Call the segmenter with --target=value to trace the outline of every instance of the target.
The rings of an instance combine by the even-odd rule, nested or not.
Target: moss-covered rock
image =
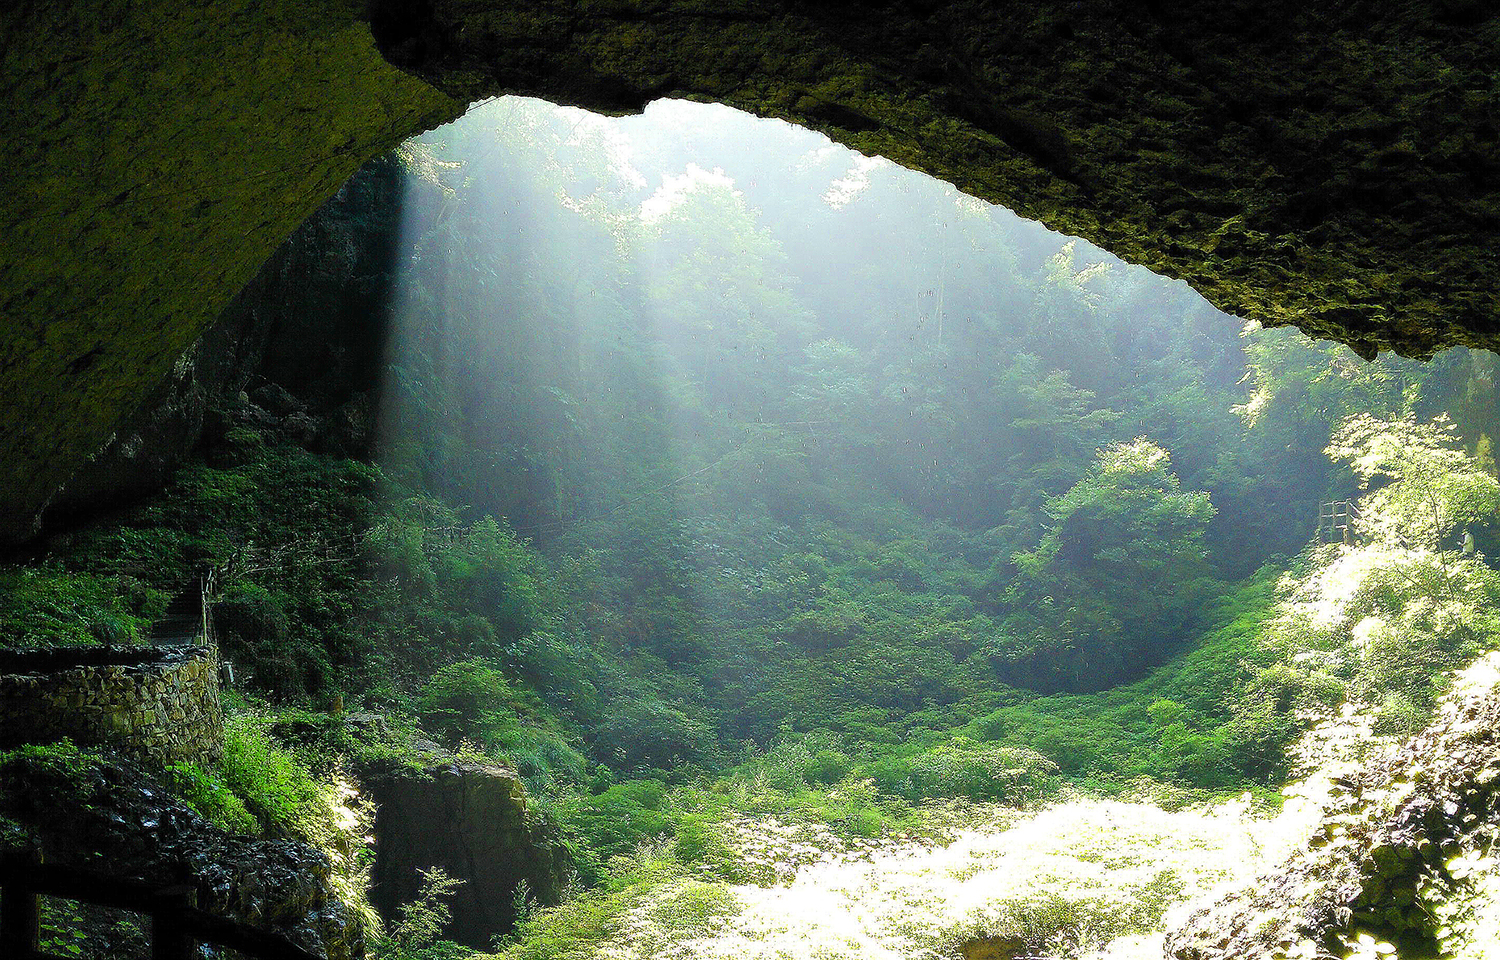
[[[0,155],[7,186],[0,194],[0,429],[0,542],[33,531],[39,510],[167,376],[175,362],[292,230],[369,158],[455,113],[452,100],[385,63],[350,4],[296,0],[252,4],[223,0],[182,4],[94,0],[75,4],[23,2],[0,11],[0,34],[7,38],[0,69],[7,94],[0,112]]]
[[[1400,956],[1469,956],[1468,950],[1494,942],[1493,893],[1500,881],[1500,867],[1492,853],[1500,825],[1500,656],[1492,653],[1461,673],[1453,691],[1442,701],[1432,725],[1398,749],[1382,752],[1355,774],[1338,779],[1323,817],[1306,845],[1281,869],[1197,912],[1167,937],[1168,955],[1176,960],[1225,960],[1254,957],[1340,958],[1383,943],[1400,950]]]
[[[970,0],[803,4],[746,0],[725,3],[641,2],[499,4],[490,0],[433,0],[416,11],[390,0],[402,13],[375,21],[387,54],[460,98],[518,89],[597,108],[632,109],[658,96],[700,96],[812,126],[862,151],[882,154],[1192,284],[1225,311],[1347,342],[1364,354],[1387,348],[1422,356],[1449,344],[1500,345],[1492,247],[1500,213],[1500,96],[1492,67],[1500,39],[1500,14],[1490,5],[1459,0],[1436,4],[1250,2],[1007,4]]]

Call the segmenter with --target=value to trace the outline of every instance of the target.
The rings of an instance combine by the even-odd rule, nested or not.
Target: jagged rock
[[[265,839],[231,835],[204,820],[196,811],[172,797],[155,778],[127,760],[116,759],[71,770],[19,757],[0,770],[0,815],[21,825],[47,861],[167,886],[188,883],[196,890],[200,909],[279,933],[328,960],[359,960],[365,955],[364,931],[330,884],[331,867],[325,854],[302,842],[284,839]]]
[[[306,406],[278,383],[265,383],[249,393],[249,400],[278,418],[284,418],[290,415],[302,413]]]
[[[493,937],[509,930],[516,920],[516,891],[524,881],[528,895],[541,904],[557,904],[572,869],[565,850],[552,828],[529,809],[518,773],[494,763],[458,758],[434,744],[418,742],[413,750],[430,761],[420,770],[398,770],[367,778],[366,785],[377,806],[374,830],[376,853],[371,900],[384,917],[395,917],[399,906],[416,898],[422,883],[418,871],[439,866],[451,877],[464,881],[451,900],[452,920],[445,936],[477,948],[488,948]]]

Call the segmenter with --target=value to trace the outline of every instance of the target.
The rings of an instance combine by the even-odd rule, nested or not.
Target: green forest
[[[1358,715],[1372,738],[1407,738],[1427,726],[1453,675],[1500,641],[1496,460],[1495,356],[1456,348],[1429,361],[1357,358],[1349,349],[1220,314],[1189,289],[886,161],[861,157],[809,131],[709,106],[670,102],[618,120],[507,97],[410,143],[357,177],[399,185],[394,213],[347,187],[318,217],[377,253],[337,307],[367,315],[376,386],[359,399],[268,376],[210,410],[203,437],[163,491],[59,527],[34,554],[0,568],[0,628],[17,648],[145,642],[183,586],[217,570],[213,615],[223,656],[236,666],[224,760],[172,769],[171,789],[223,830],[334,844],[329,784],[413,759],[416,740],[518,771],[533,815],[567,852],[572,878],[557,897],[516,890],[512,926],[489,944],[460,946],[443,938],[453,880],[436,871],[397,918],[367,920],[374,958],[719,956],[701,944],[745,906],[740,886],[772,888],[822,853],[909,842],[929,851],[974,828],[1072,804],[1132,803],[1163,816],[1231,800],[1271,817],[1308,766],[1299,746],[1320,723]],[[1018,893],[1002,924],[1031,949],[1074,958],[1160,926],[1164,911],[1198,889],[1186,865],[1130,882],[1128,910],[1061,880]],[[373,424],[368,444],[328,444],[297,424],[360,415]],[[0,781],[15,763],[87,764],[91,753],[63,745],[0,755]],[[272,279],[259,295],[289,317],[332,308]],[[739,947],[723,956],[885,957],[851,948]],[[1057,835],[1089,835],[1094,808],[1079,805]],[[357,901],[363,853],[336,858]],[[951,929],[916,956],[958,956]],[[767,823],[802,832],[766,853]],[[342,718],[372,712],[383,720],[356,733]]]

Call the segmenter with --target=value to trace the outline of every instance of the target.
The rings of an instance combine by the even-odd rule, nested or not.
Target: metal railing
[[[1362,518],[1356,502],[1347,500],[1320,503],[1317,536],[1322,542],[1350,544],[1355,536],[1354,523]]]
[[[40,895],[146,914],[150,921],[151,960],[197,960],[199,943],[229,948],[253,960],[323,960],[284,937],[197,909],[194,890],[184,885],[164,887],[81,869],[45,864],[35,851],[10,851],[0,854],[0,956],[10,960],[68,960],[40,950]]]
[[[219,593],[219,568],[210,568],[207,574],[202,578],[200,591],[201,603],[201,635],[205,643],[217,647],[217,638],[212,615],[212,606]]]

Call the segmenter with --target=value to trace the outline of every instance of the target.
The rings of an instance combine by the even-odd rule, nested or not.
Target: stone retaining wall
[[[46,743],[67,737],[80,745],[107,746],[151,764],[217,759],[223,752],[223,722],[216,650],[210,646],[130,647],[111,646],[0,653],[0,748],[7,749],[26,743]]]

